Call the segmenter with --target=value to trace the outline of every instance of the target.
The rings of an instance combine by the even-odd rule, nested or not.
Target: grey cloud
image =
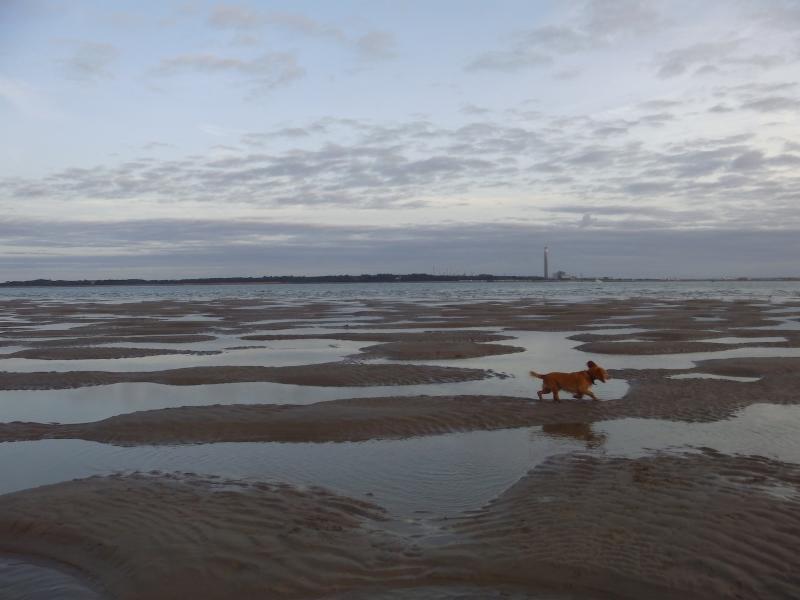
[[[583,72],[583,70],[578,68],[568,68],[557,71],[553,75],[553,77],[558,80],[569,80],[574,79],[580,76]]]
[[[467,103],[461,107],[460,111],[464,114],[471,115],[486,115],[491,112],[489,109],[482,107],[469,103]]]
[[[770,157],[766,162],[770,165],[781,167],[796,167],[800,166],[800,155],[786,153],[772,157]]]
[[[491,51],[478,56],[466,65],[466,71],[499,71],[512,72],[535,67],[548,66],[553,64],[553,58],[543,53],[522,48],[505,51]]]
[[[592,39],[582,33],[568,27],[545,26],[515,34],[510,48],[485,52],[479,55],[469,62],[465,67],[467,71],[476,71],[483,70],[511,72],[526,69],[552,65],[554,61],[553,55],[578,52],[590,48],[593,43]]]
[[[286,127],[278,130],[275,133],[280,136],[293,138],[306,137],[310,135],[309,131],[307,129],[299,127]]]
[[[732,96],[744,100],[768,96],[790,93],[797,88],[798,83],[794,81],[790,81],[766,83],[756,81],[746,83],[717,87],[714,91],[714,95],[717,97],[727,98]]]
[[[143,145],[142,148],[145,150],[154,150],[167,148],[174,147],[174,145],[168,143],[157,141],[152,141]]]
[[[613,150],[606,148],[589,148],[573,156],[563,159],[571,165],[598,167],[605,166],[614,161],[618,153]]]
[[[619,126],[605,126],[596,128],[593,132],[595,136],[604,137],[622,135],[628,132],[628,128]]]
[[[761,151],[751,150],[741,154],[732,161],[729,168],[736,171],[760,169],[765,165],[765,159],[764,155]]]
[[[787,57],[783,55],[773,55],[755,54],[749,56],[741,57],[737,57],[726,59],[724,63],[735,65],[742,65],[756,67],[760,69],[768,69],[783,65],[787,63]]]
[[[657,75],[662,78],[668,78],[678,76],[685,73],[691,67],[703,66],[711,62],[727,57],[741,46],[741,40],[731,40],[720,42],[703,42],[667,52],[658,54],[656,59]]]
[[[647,110],[653,110],[660,111],[681,106],[684,102],[675,100],[655,99],[656,100],[651,100],[640,103],[639,106]]]
[[[590,37],[569,27],[559,26],[544,26],[519,34],[517,43],[523,47],[533,47],[553,53],[572,53],[590,49],[594,43]]]
[[[800,7],[795,0],[761,0],[752,4],[757,9],[753,11],[752,16],[756,19],[777,30],[786,30],[792,32],[796,32],[800,27]]]
[[[328,40],[345,47],[353,49],[360,58],[370,60],[385,60],[395,56],[395,39],[391,33],[383,31],[369,31],[360,35],[348,33],[342,29],[298,13],[258,10],[240,6],[226,5],[218,5],[212,9],[208,22],[212,27],[237,31],[241,36],[266,27],[277,28],[308,37]]]
[[[729,113],[735,110],[723,104],[716,104],[708,109],[709,112],[716,113]]]
[[[665,112],[661,112],[657,113],[649,114],[639,117],[636,123],[639,124],[654,126],[658,127],[663,125],[670,121],[675,120],[675,115]]]
[[[675,190],[675,183],[671,181],[636,181],[624,185],[623,189],[629,194],[636,196],[662,196]]]
[[[208,19],[208,24],[215,28],[241,31],[249,31],[256,30],[268,25],[283,28],[290,31],[313,37],[326,37],[342,42],[346,41],[347,37],[341,29],[329,26],[300,14],[284,12],[269,12],[238,5],[218,5],[213,7]]]
[[[348,42],[348,36],[339,28],[326,25],[318,21],[299,14],[280,12],[275,12],[265,15],[265,21],[272,25],[283,27],[289,30],[309,36],[330,38],[337,41],[344,42]]]
[[[794,98],[783,96],[772,96],[755,99],[745,102],[741,105],[741,108],[761,112],[796,111],[800,106],[800,100]]]
[[[667,155],[663,159],[674,166],[678,177],[699,177],[709,175],[729,165],[733,159],[740,156],[747,151],[747,147],[733,146],[724,146],[708,150],[697,150]]]
[[[718,74],[723,71],[716,65],[707,64],[697,68],[693,73],[693,76],[698,77]]]
[[[71,48],[71,55],[67,58],[58,61],[67,77],[80,82],[95,82],[99,80],[113,78],[114,74],[111,68],[119,55],[119,50],[111,44],[81,41],[77,42],[63,42]]]
[[[646,33],[663,28],[668,24],[657,9],[662,4],[648,0],[615,0],[611,2],[604,0],[590,0],[586,3],[584,16],[586,29],[597,35],[604,36],[627,32]]]
[[[357,49],[360,56],[365,59],[372,60],[383,60],[395,57],[395,40],[392,34],[385,32],[373,31],[358,38],[355,43]]]
[[[266,21],[265,17],[259,12],[243,6],[223,5],[218,5],[213,8],[208,20],[209,24],[215,27],[242,30],[256,29],[264,25]]]
[[[553,65],[556,56],[584,52],[609,45],[617,35],[634,33],[639,34],[667,26],[657,9],[655,3],[643,0],[616,0],[612,2],[601,0],[589,0],[577,12],[577,16],[569,19],[564,24],[543,26],[513,34],[509,45],[505,49],[483,52],[466,65],[466,71],[489,70],[512,72],[524,69]],[[559,79],[567,79],[575,76],[580,72],[574,69],[561,70],[555,76]]]
[[[642,143],[637,123],[618,119],[602,121],[590,118],[541,118],[524,124],[479,120],[457,128],[442,127],[421,119],[389,125],[330,118],[243,135],[240,141],[246,150],[230,148],[221,154],[191,156],[178,160],[138,160],[88,169],[65,169],[43,178],[17,178],[0,181],[1,201],[82,202],[88,200],[156,201],[176,204],[202,202],[246,204],[259,207],[322,206],[356,208],[422,207],[429,203],[453,205],[475,196],[479,190],[529,190],[532,196],[593,197],[596,207],[582,212],[602,216],[602,207],[643,199],[668,200],[677,207],[699,202],[718,211],[721,223],[762,223],[765,205],[777,206],[793,196],[800,183],[796,167],[798,153],[787,147],[783,153],[770,153],[751,132],[716,138],[685,138],[677,143]],[[788,211],[783,221],[795,222],[799,217]]]
[[[212,54],[192,54],[178,56],[162,60],[159,66],[155,69],[154,74],[161,76],[172,76],[188,72],[213,73],[230,73],[245,77],[248,84],[251,88],[256,93],[270,90],[289,83],[304,76],[306,71],[299,65],[294,55],[289,53],[266,53],[251,59],[244,59],[232,57],[224,57]]]

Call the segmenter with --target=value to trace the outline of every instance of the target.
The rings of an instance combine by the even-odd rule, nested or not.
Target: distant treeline
[[[435,275],[422,273],[402,274],[378,273],[380,274],[308,276],[223,277],[216,277],[181,279],[136,279],[62,280],[39,279],[26,281],[11,281],[0,283],[0,287],[55,287],[160,285],[245,284],[347,283],[429,282],[476,281],[523,281],[544,280],[540,276],[500,276],[488,274],[468,275]]]
[[[752,278],[743,277],[735,278],[662,279],[656,278],[615,278],[609,277],[593,278],[570,277],[545,279],[539,276],[476,274],[444,275],[420,273],[404,274],[378,273],[380,274],[304,276],[220,277],[177,279],[138,279],[60,280],[40,279],[25,281],[9,281],[0,283],[0,287],[70,287],[115,286],[171,285],[273,284],[353,283],[435,282],[479,281],[484,282],[515,281],[537,281],[544,282],[567,281],[640,282],[651,281],[799,281],[799,277]]]

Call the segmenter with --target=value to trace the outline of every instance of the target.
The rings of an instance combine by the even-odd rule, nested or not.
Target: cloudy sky
[[[800,0],[647,1],[643,0],[532,1],[528,0],[336,0],[236,3],[169,1],[0,0],[0,280],[36,278],[166,277],[397,272],[540,274],[542,246],[550,246],[552,268],[589,276],[800,276]]]

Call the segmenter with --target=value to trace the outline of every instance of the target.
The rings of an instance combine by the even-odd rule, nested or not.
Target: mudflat
[[[232,479],[209,473],[143,472],[111,473],[0,495],[0,552],[16,557],[36,557],[78,574],[100,595],[112,598],[241,597],[302,598],[790,598],[800,596],[800,465],[773,457],[725,454],[710,447],[682,447],[627,456],[607,455],[590,424],[634,417],[686,424],[727,420],[755,404],[791,405],[800,403],[799,303],[776,306],[753,301],[629,299],[557,304],[533,299],[463,303],[379,301],[282,303],[234,299],[198,302],[165,300],[114,304],[11,301],[0,304],[9,319],[2,324],[3,355],[0,390],[26,390],[25,395],[98,386],[112,394],[118,383],[219,389],[219,404],[130,411],[84,423],[0,421],[0,438],[5,449],[59,438],[157,448],[204,443],[212,456],[218,443],[351,443],[444,436],[460,432],[528,428],[531,435],[584,439],[585,450],[550,455],[482,508],[451,518],[428,514],[413,526],[366,497],[356,498],[331,489],[272,480]],[[536,400],[537,381],[523,379],[524,368],[546,364],[558,350],[569,361],[561,370],[577,370],[591,358],[628,385],[619,397],[603,397],[603,383],[594,386],[603,401],[564,398],[562,403]],[[228,383],[265,382],[301,389],[343,389],[343,397],[304,403],[232,402],[225,396]],[[359,346],[323,362],[277,366],[270,358],[309,347],[335,355],[345,341]],[[563,340],[558,348],[525,346],[538,335]],[[347,397],[349,389],[373,390],[375,395]],[[70,360],[92,367],[69,370]],[[47,370],[48,361],[59,361],[60,370]]]

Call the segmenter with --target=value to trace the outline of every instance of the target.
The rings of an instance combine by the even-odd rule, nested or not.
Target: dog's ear
[[[591,360],[587,362],[587,367],[589,368],[593,368],[597,367],[596,363],[595,363]]]

